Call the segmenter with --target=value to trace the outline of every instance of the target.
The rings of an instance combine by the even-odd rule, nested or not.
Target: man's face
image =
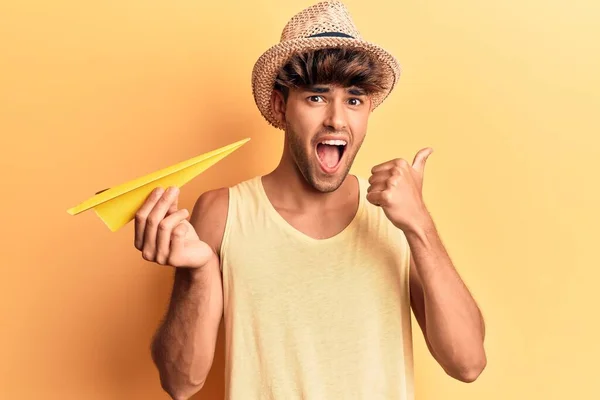
[[[285,114],[279,113],[285,120],[285,127],[286,142],[292,157],[303,176],[314,188],[322,192],[333,192],[343,183],[364,140],[371,108],[371,99],[360,89],[355,87],[345,88],[333,85],[316,85],[309,88],[291,89],[286,104],[279,103],[285,108]]]

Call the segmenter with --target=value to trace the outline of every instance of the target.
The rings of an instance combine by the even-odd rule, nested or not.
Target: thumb
[[[416,170],[422,174],[423,174],[425,166],[426,161],[433,151],[433,149],[429,147],[426,148],[422,149],[421,149],[416,155],[413,161],[412,167]]]

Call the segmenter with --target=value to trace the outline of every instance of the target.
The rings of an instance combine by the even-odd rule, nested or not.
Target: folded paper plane
[[[242,140],[149,174],[114,187],[97,192],[96,195],[74,207],[67,210],[68,214],[75,215],[92,208],[99,217],[108,227],[111,231],[115,232],[133,219],[137,211],[143,204],[151,192],[158,186],[165,188],[172,186],[180,187],[248,142],[250,137]]]

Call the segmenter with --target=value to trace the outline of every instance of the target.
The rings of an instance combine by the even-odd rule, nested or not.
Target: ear
[[[375,105],[373,100],[373,96],[371,95],[368,96],[368,97],[370,113],[372,113],[374,110],[374,105]]]
[[[273,115],[283,124],[285,124],[285,112],[286,106],[284,98],[282,93],[278,90],[273,90],[271,97],[271,103]]]

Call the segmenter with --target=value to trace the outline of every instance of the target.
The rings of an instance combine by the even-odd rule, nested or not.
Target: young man
[[[396,60],[381,48],[362,40],[343,4],[333,1],[314,5],[296,15],[284,28],[281,43],[267,51],[256,63],[253,73],[253,88],[257,106],[268,122],[286,132],[281,162],[270,174],[200,195],[188,222],[188,211],[177,207],[178,189],[156,190],[135,215],[135,245],[146,260],[175,267],[175,281],[168,313],[153,342],[152,355],[158,369],[162,386],[174,399],[187,399],[201,389],[212,365],[219,324],[224,317],[226,337],[226,399],[250,399],[413,399],[411,308],[433,356],[450,376],[465,382],[476,380],[486,364],[483,320],[478,307],[453,266],[422,199],[423,174],[430,147],[418,152],[412,163],[397,159],[375,166],[368,180],[349,175],[350,167],[364,139],[370,114],[391,91],[400,73]]]

